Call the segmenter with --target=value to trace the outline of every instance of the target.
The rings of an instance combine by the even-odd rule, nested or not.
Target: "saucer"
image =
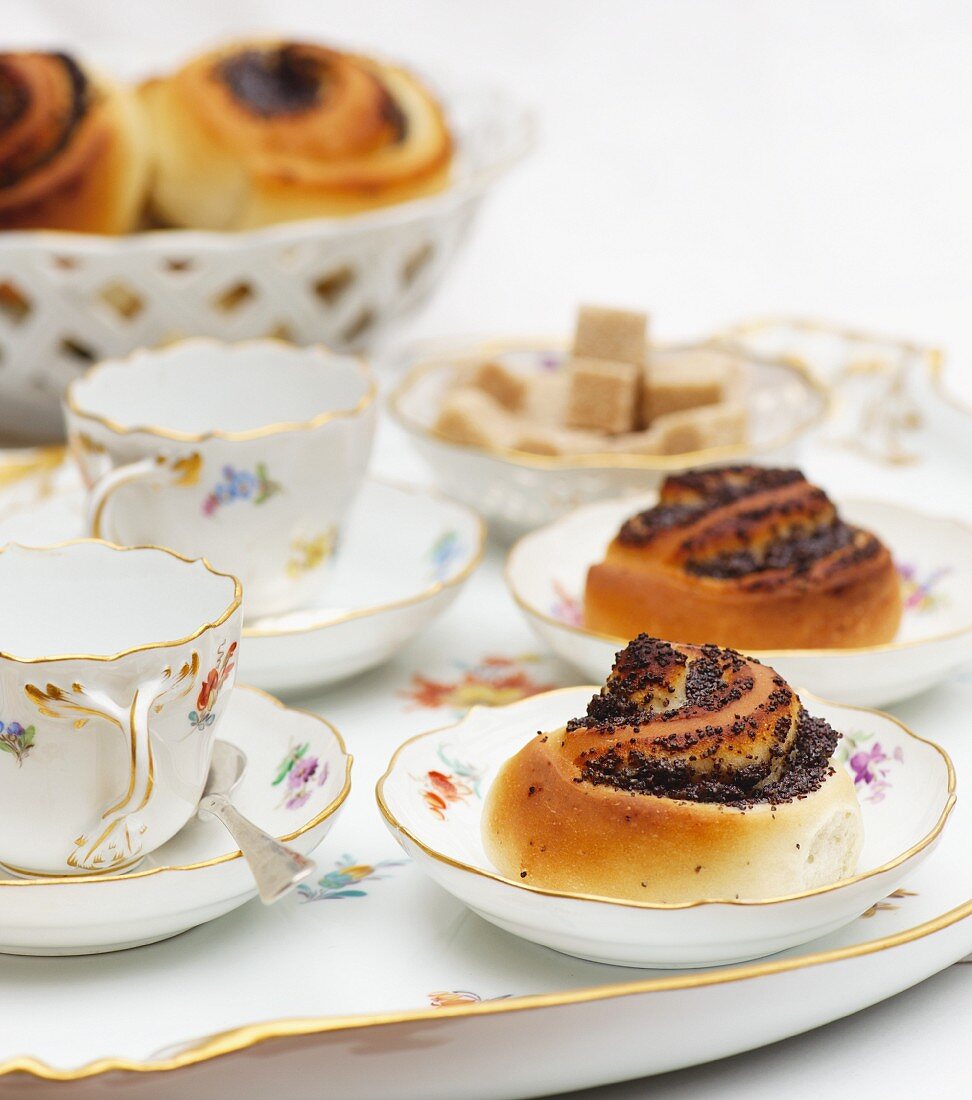
[[[846,735],[837,751],[854,779],[863,814],[865,840],[857,874],[831,885],[784,897],[762,900],[709,899],[679,904],[644,903],[541,889],[501,876],[487,858],[480,835],[484,797],[500,766],[540,730],[554,730],[584,711],[596,687],[579,687],[544,693],[504,707],[474,707],[460,723],[420,734],[399,747],[376,788],[377,803],[391,832],[424,873],[482,917],[516,936],[589,961],[644,968],[695,968],[749,960],[800,945],[848,924],[897,888],[931,852],[954,804],[955,775],[947,754],[888,715],[804,696],[809,709]]]
[[[751,651],[747,654],[771,665],[794,686],[863,706],[884,706],[919,693],[942,681],[972,656],[972,529],[959,521],[933,516],[891,503],[849,500],[839,505],[845,519],[875,532],[892,551],[901,577],[904,612],[897,637],[890,643],[865,647],[798,650]],[[553,523],[522,538],[510,551],[506,567],[507,586],[536,633],[555,653],[598,681],[606,678],[616,653],[629,640],[601,634],[583,627],[583,594],[588,567],[603,558],[605,548],[627,518],[657,503],[654,493],[585,506]]]
[[[224,827],[214,819],[203,821],[196,817],[172,839],[149,855],[128,874],[58,878],[0,878],[0,953],[35,955],[77,955],[125,949],[165,939],[234,910],[257,895],[249,868]],[[350,789],[351,759],[338,732],[327,721],[306,712],[291,710],[256,688],[236,686],[220,726],[222,735],[245,752],[249,764],[231,801],[247,818],[307,855],[326,837]]]
[[[245,681],[273,691],[303,691],[342,680],[382,664],[449,606],[482,558],[486,527],[473,511],[426,488],[405,486],[368,478],[354,502],[345,525],[341,550],[325,577],[311,607],[281,615],[250,620],[244,624],[239,673]],[[77,477],[65,472],[51,492],[0,500],[0,544],[10,541],[40,544],[77,537],[83,530],[84,496]]]

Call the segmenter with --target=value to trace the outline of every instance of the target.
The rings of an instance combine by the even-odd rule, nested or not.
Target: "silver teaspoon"
[[[316,870],[316,863],[283,844],[248,820],[237,810],[228,797],[241,781],[247,763],[245,753],[228,742],[216,740],[211,767],[198,809],[200,814],[208,813],[219,819],[238,845],[253,874],[261,900],[267,905],[277,901]]]

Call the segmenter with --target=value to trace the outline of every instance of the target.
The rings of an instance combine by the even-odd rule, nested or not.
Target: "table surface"
[[[171,0],[165,5],[128,4],[127,0],[4,0],[6,45],[58,43],[135,71],[167,64],[211,40],[270,29],[398,55],[421,68],[469,81],[498,83],[537,108],[543,134],[537,153],[498,189],[447,285],[406,335],[566,332],[578,300],[649,308],[657,337],[677,340],[752,315],[788,313],[840,320],[946,347],[949,388],[972,400],[972,330],[966,321],[972,293],[972,221],[967,214],[972,185],[972,69],[967,62],[972,9],[967,3],[818,0],[814,5],[648,0],[491,0],[418,0],[406,5],[387,0],[290,0],[286,6],[263,0]],[[593,1099],[845,1095],[849,1081],[860,1100],[899,1094],[964,1095],[972,1060],[967,1035],[972,989],[972,965],[958,965],[890,1001],[810,1033],[727,1061],[576,1095]]]

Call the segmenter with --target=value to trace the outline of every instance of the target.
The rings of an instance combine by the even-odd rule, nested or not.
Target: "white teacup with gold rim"
[[[195,812],[209,769],[215,732],[233,685],[241,625],[241,585],[236,578],[159,548],[124,549],[96,540],[78,540],[38,549],[10,544],[0,550],[0,795],[0,862],[15,872],[46,875],[73,875],[123,870],[173,836]]]
[[[320,346],[301,348],[276,340],[257,340],[236,344],[194,339],[98,364],[69,386],[65,400],[69,442],[89,488],[89,534],[127,545],[164,545],[193,557],[203,556],[243,581],[248,619],[285,612],[302,606],[322,580],[320,574],[337,547],[345,514],[364,477],[375,427],[375,385],[368,367],[356,357],[335,354]]]

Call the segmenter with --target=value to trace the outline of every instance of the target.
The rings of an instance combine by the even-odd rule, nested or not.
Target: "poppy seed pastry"
[[[810,716],[786,682],[768,666],[719,646],[678,645],[641,635],[619,653],[605,687],[593,697],[585,714],[558,730],[539,734],[502,766],[488,793],[482,819],[485,852],[501,873],[517,882],[556,891],[658,903],[682,903],[708,899],[767,899],[798,893],[831,884],[854,873],[863,842],[862,816],[850,775],[830,763],[840,735],[823,720]]]
[[[900,584],[890,552],[874,534],[844,522],[824,491],[808,482],[799,470],[737,466],[695,470],[665,479],[655,506],[628,520],[608,546],[604,560],[588,569],[583,620],[590,630],[629,639],[642,631],[691,643],[711,642],[744,650],[855,647],[886,643],[896,635],[902,612]]]
[[[148,152],[144,124],[134,94],[94,73],[65,53],[13,52],[0,54],[0,229],[55,229],[115,235],[134,229],[144,201],[148,169]]]
[[[155,138],[152,211],[167,224],[196,228],[236,230],[303,218],[346,215],[440,191],[448,182],[453,146],[440,105],[418,80],[405,70],[370,59],[307,43],[275,41],[241,42],[193,59],[174,75],[146,82],[141,91]]]

